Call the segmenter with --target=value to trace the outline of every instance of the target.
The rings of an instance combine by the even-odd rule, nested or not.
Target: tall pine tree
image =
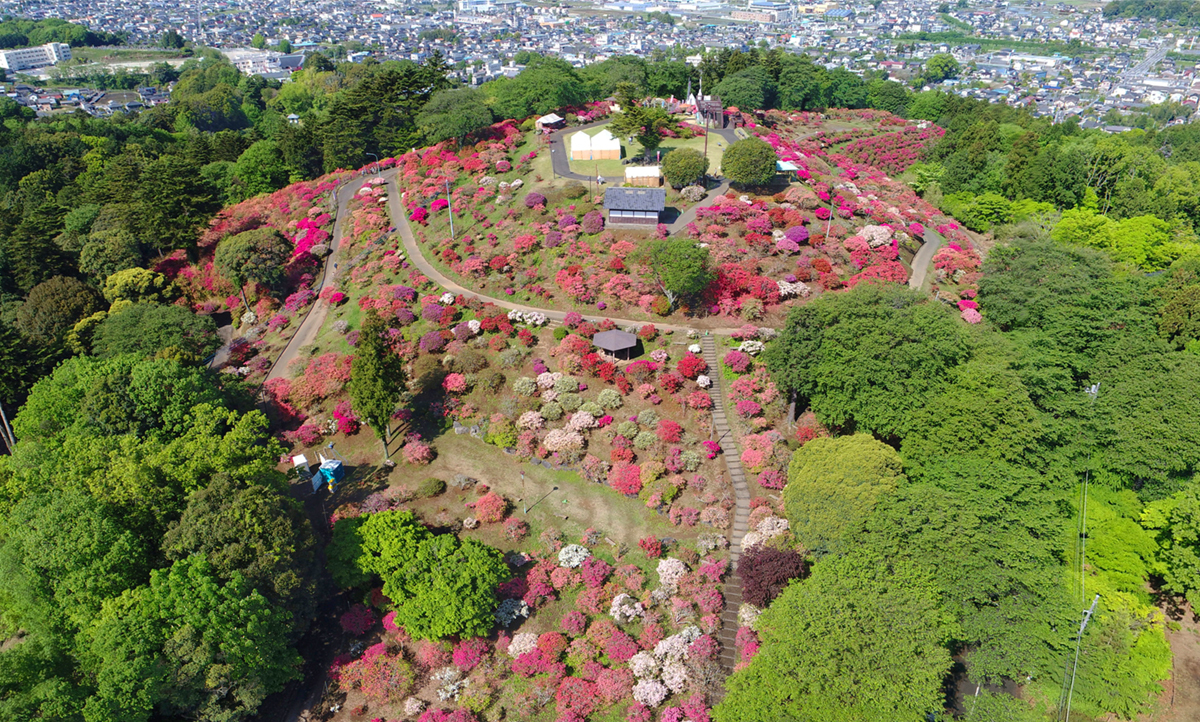
[[[365,317],[351,368],[349,391],[355,409],[383,442],[385,458],[389,458],[388,443],[390,439],[390,419],[406,383],[406,376],[402,360],[390,350],[383,337],[387,324],[373,311]]]

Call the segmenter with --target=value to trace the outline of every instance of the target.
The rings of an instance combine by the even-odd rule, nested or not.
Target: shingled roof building
[[[660,213],[664,210],[666,193],[665,188],[645,188],[611,187],[605,190],[604,206],[608,213],[608,223],[622,225],[657,225]]]

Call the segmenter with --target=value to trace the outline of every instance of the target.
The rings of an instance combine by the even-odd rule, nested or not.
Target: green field
[[[624,177],[624,166],[620,160],[602,160],[598,161],[570,161],[570,168],[574,172],[592,176],[597,174],[607,177]],[[671,150],[678,148],[692,148],[703,153],[705,148],[705,137],[695,137],[690,139],[664,139],[658,150],[663,157]],[[709,172],[714,175],[719,168],[723,154],[725,139],[717,135],[711,135],[708,141]],[[622,158],[639,157],[643,154],[643,148],[639,142],[622,139]],[[604,125],[587,130],[588,135],[595,135]],[[567,133],[568,139],[572,133]]]

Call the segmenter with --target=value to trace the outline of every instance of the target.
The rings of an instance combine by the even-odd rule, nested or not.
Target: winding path
[[[324,260],[319,280],[315,285],[318,293],[327,287],[334,286],[338,277],[336,268],[349,202],[366,181],[375,176],[369,175],[362,175],[337,189],[336,218],[330,242],[330,253]],[[268,373],[266,380],[285,376],[289,364],[297,355],[300,349],[314,341],[323,325],[330,307],[328,301],[318,298],[306,313],[299,327],[275,361]],[[381,176],[393,182],[398,169],[393,168],[383,172]]]
[[[751,495],[741,467],[740,453],[727,421],[715,342],[712,336],[705,335],[701,341],[702,356],[710,367],[710,377],[714,382],[708,392],[714,403],[713,410],[714,427],[735,495],[735,505],[730,550],[732,569],[724,590],[726,605],[722,618],[721,640],[722,646],[722,664],[731,672],[735,661],[734,641],[737,629],[737,609],[741,602],[741,582],[736,567],[741,551],[741,541],[748,528]],[[550,320],[561,322],[566,317],[564,312],[527,306],[483,295],[465,288],[448,278],[425,259],[414,237],[401,201],[394,177],[389,180],[388,207],[393,223],[400,233],[407,259],[429,278],[448,291],[495,304],[504,308],[543,313]],[[607,317],[620,326],[640,325],[646,322]],[[655,324],[660,329],[682,332],[693,330],[687,327]],[[718,334],[728,335],[737,329],[717,329]]]
[[[926,228],[922,240],[922,245],[915,254],[912,264],[912,272],[908,284],[910,288],[919,289],[923,286],[933,256],[944,241],[943,237],[932,228]]]

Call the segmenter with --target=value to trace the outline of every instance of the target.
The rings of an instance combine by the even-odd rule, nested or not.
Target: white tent
[[[581,131],[570,136],[569,141],[570,145],[569,150],[571,160],[589,160],[592,156],[592,139],[585,132]]]
[[[592,157],[595,159],[620,159],[621,155],[621,144],[619,140],[612,135],[612,133],[605,128],[592,137],[591,141]]]

